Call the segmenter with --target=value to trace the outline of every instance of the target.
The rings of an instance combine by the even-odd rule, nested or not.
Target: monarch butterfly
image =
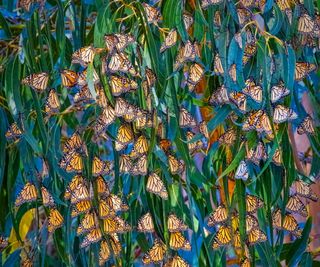
[[[41,72],[39,73],[35,73],[28,76],[23,79],[22,78],[21,84],[29,86],[38,92],[42,92],[47,88],[49,80],[49,74],[45,72]]]
[[[168,139],[161,139],[159,143],[159,146],[164,152],[168,152],[170,150],[171,146],[172,145],[170,140]]]
[[[164,41],[161,45],[160,49],[160,53],[162,53],[169,48],[175,45],[177,41],[177,31],[175,28],[171,30],[166,37]]]
[[[120,52],[121,53],[114,53],[111,57],[109,63],[107,67],[107,70],[112,73],[120,72],[125,73],[129,73],[134,76],[138,75],[132,64],[124,53]]]
[[[221,27],[221,15],[219,10],[218,10],[214,13],[213,22],[214,26],[217,27]]]
[[[303,120],[298,126],[297,129],[297,133],[300,135],[305,134],[305,133],[313,135],[315,134],[315,130],[313,124],[313,120],[310,116],[306,116]]]
[[[223,84],[222,86],[217,89],[217,90],[213,92],[212,96],[210,98],[209,102],[214,105],[216,106],[225,104],[229,102],[229,98],[227,90],[225,86]]]
[[[185,165],[183,161],[182,160],[178,161],[174,156],[170,155],[168,155],[168,160],[170,172],[173,174],[181,174],[183,171],[185,167]]]
[[[107,203],[111,206],[113,210],[117,212],[120,211],[127,211],[129,209],[128,205],[124,202],[122,200],[119,196],[112,194],[111,194],[105,199]]]
[[[131,231],[131,229],[132,229],[130,224],[120,217],[119,216],[115,216],[113,219],[116,221],[117,227],[117,233],[123,233]]]
[[[90,200],[90,196],[88,188],[85,183],[80,183],[71,193],[71,204],[74,204],[83,201]]]
[[[296,62],[295,71],[295,80],[299,81],[301,80],[307,75],[313,71],[316,70],[316,65],[311,63],[305,62]]]
[[[150,174],[147,181],[146,190],[151,193],[153,193],[157,195],[166,200],[167,198],[168,200],[168,194],[165,186],[163,182],[159,176],[155,173],[151,173],[153,174]]]
[[[187,140],[187,144],[189,152],[191,155],[202,149],[203,145],[203,142],[200,140],[193,142],[190,141],[194,138],[195,134],[193,132],[189,131],[188,130],[186,134]]]
[[[210,137],[209,132],[208,130],[206,121],[201,121],[199,124],[199,130],[202,135],[203,135],[208,141]]]
[[[242,57],[242,62],[244,65],[248,63],[247,62],[251,59],[250,58],[254,56],[257,50],[257,47],[256,42],[252,42],[247,44],[246,43],[244,50],[243,59]]]
[[[65,200],[69,200],[71,198],[71,194],[78,186],[80,184],[84,183],[84,178],[80,175],[75,175],[70,182],[67,187],[65,191],[64,198]]]
[[[183,13],[183,21],[186,31],[188,31],[191,26],[192,25],[194,21],[193,17],[189,14],[187,13]]]
[[[231,241],[231,227],[226,225],[221,225],[215,235],[212,243],[212,247],[213,249],[217,249],[222,246],[228,245]]]
[[[78,106],[87,104],[93,101],[94,101],[94,99],[90,91],[88,86],[82,86],[79,91],[74,95],[73,100],[75,106]]]
[[[161,15],[160,11],[157,8],[153,7],[146,3],[144,3],[142,4],[146,13],[147,22],[151,24],[151,23],[156,24],[160,21],[162,16]]]
[[[173,213],[171,213],[168,218],[167,224],[168,230],[171,233],[177,232],[184,231],[188,229],[188,226],[179,218]]]
[[[251,264],[249,258],[245,257],[242,259],[241,259],[240,263],[240,267],[251,267]]]
[[[251,20],[252,13],[249,10],[245,8],[237,8],[237,13],[240,27],[241,26],[245,26],[243,25],[247,23],[247,22]]]
[[[237,81],[237,73],[236,64],[232,64],[229,69],[229,75],[232,81],[235,82]]]
[[[78,74],[78,76],[77,83],[79,87],[87,86],[88,84],[87,77],[88,79],[87,69],[84,69],[83,71]],[[99,77],[96,71],[93,68],[92,77],[92,78],[94,85],[97,85],[100,81]]]
[[[153,87],[157,79],[157,78],[154,72],[150,68],[146,67],[145,72],[145,79],[147,83],[148,87],[149,88]]]
[[[60,70],[61,80],[62,85],[66,87],[74,87],[77,83],[78,79],[78,75],[77,72],[71,70],[65,69],[64,70]]]
[[[241,180],[246,181],[249,177],[249,172],[248,167],[245,161],[243,159],[239,164],[237,169],[235,173],[235,178],[238,179],[243,179]]]
[[[95,213],[91,212],[89,212],[85,214],[85,215],[82,219],[77,229],[77,235],[80,235],[88,232],[96,228],[95,217]]]
[[[142,155],[132,166],[132,170],[131,168],[130,173],[133,175],[145,175],[147,174],[147,170],[148,164],[147,157],[146,155]]]
[[[202,1],[201,5],[202,9],[206,9],[207,8],[211,5],[219,4],[223,2],[222,0],[202,0]]]
[[[276,2],[281,11],[290,10],[291,10],[291,4],[295,2],[294,0],[276,0]]]
[[[106,108],[108,106],[108,102],[105,94],[104,89],[101,85],[102,84],[97,84],[95,89],[96,89],[97,96],[96,97],[96,103],[102,108]]]
[[[298,116],[294,111],[293,109],[281,105],[277,105],[274,110],[273,121],[276,123],[283,123],[283,122],[296,119]]]
[[[204,73],[204,69],[200,64],[196,63],[195,63],[191,65],[189,70],[187,82],[189,89],[189,91],[193,91],[196,85],[198,84],[202,77]]]
[[[229,98],[233,104],[234,103],[239,110],[243,113],[245,113],[247,108],[247,100],[246,95],[240,92],[232,91],[234,92],[230,92],[229,97]]]
[[[78,133],[79,132],[74,132],[70,138],[64,143],[62,151],[64,152],[62,153],[69,153],[73,151],[77,152],[82,155],[84,156],[88,156],[87,146],[86,145],[83,141]]]
[[[99,196],[108,196],[110,193],[110,189],[108,183],[104,180],[103,175],[102,177],[101,175],[97,177],[95,183],[96,181],[97,192]]]
[[[111,163],[107,161],[103,161],[99,158],[95,156],[93,159],[92,166],[92,175],[95,177],[100,175],[104,175],[110,173],[111,169]]]
[[[266,235],[262,230],[258,228],[253,228],[248,234],[247,239],[250,246],[256,244],[256,243],[265,242],[267,240],[267,236]]]
[[[123,116],[127,114],[134,114],[134,112],[133,105],[132,105],[128,102],[122,98],[120,97],[116,99],[115,107],[114,111],[115,115],[119,117]]]
[[[247,194],[246,197],[246,209],[247,213],[253,213],[258,209],[262,207],[263,207],[263,201],[259,198],[253,195]]]
[[[281,150],[278,148],[277,148],[274,153],[273,158],[272,156],[272,161],[275,165],[280,166],[281,166],[282,162],[281,154]]]
[[[48,232],[51,233],[55,231],[58,228],[62,227],[64,220],[61,214],[57,209],[53,208],[49,210],[48,227]]]
[[[51,115],[58,112],[60,108],[60,104],[56,91],[53,89],[52,88],[49,92],[48,96],[45,103],[45,111],[46,115],[50,116]]]
[[[122,248],[121,243],[120,243],[118,235],[115,232],[114,234],[110,234],[109,237],[110,237],[109,240],[113,252],[116,257],[120,255]]]
[[[73,206],[73,208],[71,212],[71,217],[73,218],[83,213],[84,213],[88,212],[91,208],[91,202],[87,200],[83,201],[81,201],[77,203]]]
[[[131,159],[132,158],[135,158],[142,155],[147,153],[149,148],[148,142],[146,137],[144,135],[140,135],[134,144],[134,146],[130,154]]]
[[[79,64],[83,67],[87,67],[88,65],[89,64],[93,62],[93,60],[96,51],[94,47],[90,45],[90,46],[83,47],[75,51],[72,55],[72,59],[71,63],[74,64],[78,63]]]
[[[241,91],[245,94],[249,96],[255,101],[258,103],[261,103],[262,101],[262,90],[261,86],[255,84],[255,82],[251,79],[249,79],[245,81],[246,87]]]
[[[298,22],[298,31],[303,34],[308,34],[312,33],[315,27],[315,23],[313,19],[307,14],[305,13],[300,16]]]
[[[291,93],[290,92],[286,87],[285,87],[283,82],[281,80],[280,83],[277,85],[272,86],[271,91],[271,95],[270,99],[272,103],[274,103],[281,99]]]
[[[250,112],[250,113],[245,122],[243,123],[242,130],[246,131],[250,131],[251,130],[256,129],[257,124],[258,126],[259,121],[264,113],[264,111],[262,110],[256,110],[258,111],[254,111]]]
[[[232,245],[233,245],[235,249],[241,249],[241,241],[240,234],[239,230],[237,230],[233,232],[233,236]]]
[[[70,151],[69,153],[65,154],[62,158],[59,163],[60,168],[64,169],[68,172],[74,172],[78,173],[82,172],[83,166],[83,161],[81,156],[78,152],[74,151]]]
[[[108,244],[105,240],[102,240],[100,244],[99,257],[99,264],[100,266],[104,265],[106,261],[110,258],[111,254],[111,252],[110,248]]]
[[[253,162],[254,164],[259,165],[260,161],[263,160],[265,161],[266,160],[268,156],[266,152],[266,150],[264,144],[260,141],[259,141],[257,146],[255,150],[254,149],[250,149],[247,156],[247,159]]]
[[[181,108],[180,111],[179,124],[181,128],[183,128],[192,127],[190,128],[196,127],[197,124],[195,119],[194,118],[185,108]]]
[[[98,228],[91,230],[86,236],[83,240],[80,246],[82,248],[84,248],[90,245],[91,244],[96,243],[101,240],[102,236],[101,230]]]
[[[34,184],[27,182],[21,191],[18,195],[15,202],[15,206],[18,207],[23,204],[26,203],[28,203],[36,200],[37,198],[37,190]]]
[[[297,194],[294,194],[289,197],[286,207],[286,210],[293,213],[296,213],[304,217],[307,217],[308,215],[308,213],[306,207],[303,203],[299,198]]]
[[[208,221],[208,225],[209,227],[213,227],[215,225],[219,223],[223,223],[224,222],[228,219],[228,215],[226,207],[222,204],[221,203],[209,216]]]
[[[108,126],[113,123],[116,117],[115,116],[115,112],[113,108],[111,106],[107,105],[107,106],[103,108],[102,112],[98,118],[97,119],[93,127],[94,130],[96,135],[99,136],[99,135],[104,133],[107,127]]]
[[[8,140],[16,140],[20,138],[23,133],[21,129],[19,128],[18,124],[14,122],[14,123],[11,124],[9,128],[5,134],[5,136],[7,139]]]
[[[122,94],[130,91],[135,90],[138,88],[138,84],[133,80],[131,80],[125,77],[121,77],[113,75],[111,76],[110,77],[111,91],[114,96],[118,96]]]
[[[129,173],[132,168],[132,161],[129,155],[121,155],[120,158],[119,162],[120,168],[119,166],[120,173]]]
[[[142,260],[143,264],[150,264],[152,263],[157,264],[161,262],[164,259],[167,249],[166,245],[160,240],[160,239],[156,238],[153,245],[147,252],[143,257]]]
[[[217,75],[222,75],[224,74],[224,70],[223,68],[221,59],[219,53],[217,53],[214,58],[214,73]]]
[[[162,266],[165,267],[190,267],[190,266],[184,259],[177,255],[176,255],[172,258],[168,259],[168,261]]]
[[[106,34],[104,37],[105,43],[109,54],[110,53],[114,52],[116,50],[121,52],[122,51],[130,44],[135,42],[135,41],[134,37],[130,34],[121,33],[123,34],[116,33],[118,34]]]
[[[278,229],[282,229],[290,232],[295,235],[299,235],[300,229],[298,223],[294,217],[290,214],[285,214],[283,220],[282,219],[281,211],[279,208],[275,210],[272,215],[273,226]]]
[[[197,59],[195,58],[200,58],[200,49],[198,43],[195,41],[192,43],[189,39],[181,49],[180,49],[174,65],[174,69],[176,70],[184,63],[188,61],[194,61]]]
[[[189,251],[191,250],[191,246],[189,241],[183,235],[181,232],[172,232],[174,233],[170,233],[169,245],[171,249],[176,250],[180,250],[180,249],[184,250]]]
[[[113,205],[109,203],[105,200],[104,199],[100,199],[99,204],[99,217],[102,219],[113,218],[116,214],[114,208],[113,210]]]
[[[134,136],[131,127],[127,124],[121,124],[118,130],[116,139],[115,144],[115,148],[118,152],[119,151],[123,149],[130,143],[134,140]]]
[[[122,232],[120,228],[120,226],[116,220],[115,221],[116,216],[112,217],[109,217],[103,220],[103,230],[104,232],[109,234],[112,233],[118,233]]]
[[[49,192],[45,187],[41,186],[41,192],[43,204],[46,207],[54,207],[55,205],[54,200],[52,196]]]
[[[248,214],[246,216],[246,229],[247,233],[248,233],[255,228],[256,228],[260,225],[259,224],[258,220],[254,215]]]
[[[221,144],[229,146],[233,145],[236,139],[236,133],[234,129],[232,128],[229,129],[224,133],[220,136],[218,140],[221,145],[223,145]]]
[[[137,229],[138,232],[151,233],[152,233],[156,230],[154,230],[154,225],[152,217],[150,212],[149,212],[145,214],[138,220]]]
[[[138,130],[141,129],[153,127],[154,125],[152,117],[151,117],[152,115],[147,113],[143,113],[143,115],[139,117],[136,118],[135,122],[135,126]]]
[[[4,238],[3,236],[0,236],[0,251],[4,250],[8,245],[8,238]]]
[[[311,188],[310,184],[307,183],[301,180],[297,180],[293,182],[292,187],[293,188],[295,188],[297,195],[301,196],[302,197],[307,198],[313,201],[317,201],[318,199],[317,195],[314,194]]]

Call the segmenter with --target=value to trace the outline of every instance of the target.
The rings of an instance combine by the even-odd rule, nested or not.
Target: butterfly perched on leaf
[[[80,203],[78,202],[86,201],[91,199],[91,196],[89,192],[89,189],[86,183],[84,182],[82,183],[80,183],[71,193],[71,204]]]
[[[262,88],[260,85],[256,85],[255,81],[252,79],[247,79],[245,83],[246,87],[242,90],[243,93],[249,96],[255,101],[258,103],[261,103],[262,101]]]
[[[235,141],[237,136],[236,135],[236,131],[232,128],[229,129],[224,133],[220,136],[218,140],[221,145],[224,145],[229,146],[233,145]]]
[[[146,137],[144,135],[140,135],[135,142],[132,150],[130,154],[131,159],[132,158],[136,158],[143,155],[148,153],[149,147],[148,141]]]
[[[143,264],[152,264],[150,263],[158,264],[162,262],[165,256],[167,249],[166,245],[158,238],[156,238],[153,245],[147,252],[143,257],[142,260]]]
[[[296,62],[295,71],[295,80],[299,81],[301,80],[309,74],[315,70],[316,70],[316,65],[311,63],[305,62]]]
[[[231,93],[230,91],[229,97],[230,101],[238,108],[240,112],[245,113],[247,110],[247,98],[245,94],[241,92],[232,91]]]
[[[300,135],[305,134],[309,134],[313,135],[315,134],[315,130],[313,124],[313,119],[309,115],[305,117],[302,122],[298,125],[297,129],[297,133]]]
[[[244,8],[237,8],[237,12],[239,24],[240,26],[244,26],[245,24],[251,20],[252,14],[248,9]]]
[[[69,183],[65,191],[64,195],[64,199],[67,200],[71,199],[71,194],[78,186],[80,184],[84,183],[84,177],[80,175],[75,175]]]
[[[15,122],[13,123],[12,123],[5,134],[6,139],[9,140],[16,140],[20,138],[23,133],[23,131],[21,130],[16,122]]]
[[[243,179],[241,180],[246,181],[249,177],[249,172],[247,164],[243,159],[239,164],[235,173],[235,178],[238,179]]]
[[[207,9],[209,6],[219,4],[223,2],[222,0],[202,0],[201,4],[201,8],[203,9]]]
[[[155,194],[159,196],[163,199],[165,200],[168,199],[168,195],[167,190],[163,182],[159,176],[155,173],[151,173],[148,178],[147,182],[146,189],[148,192]]]
[[[140,217],[139,221],[138,219],[137,230],[138,232],[151,233],[155,232],[153,220],[150,212],[149,212]]]
[[[106,105],[102,110],[101,114],[99,116],[96,120],[93,126],[93,128],[94,132],[97,137],[103,137],[107,139],[105,132],[108,126],[114,122],[116,118],[114,109],[109,105]]]
[[[249,232],[247,236],[247,241],[250,246],[255,244],[267,241],[267,237],[266,235],[260,228],[256,227]]]
[[[245,131],[255,130],[260,133],[261,133],[265,132],[266,134],[271,136],[272,134],[272,129],[270,119],[264,110],[258,110],[256,111],[252,111],[248,116],[244,122],[242,126],[242,130]]]
[[[195,134],[193,132],[189,131],[188,130],[186,134],[187,140],[187,144],[189,152],[192,155],[197,152],[198,152],[202,149],[204,145],[202,141],[200,140],[199,140],[192,142],[192,140],[195,136]]]
[[[118,52],[112,55],[106,68],[104,65],[104,70],[111,73],[118,73],[116,72],[124,73],[124,74],[128,73],[134,76],[138,75],[132,64],[129,60],[127,56],[122,52],[118,53]]]
[[[37,200],[37,190],[34,184],[27,182],[24,186],[20,193],[18,195],[15,201],[15,206],[18,207],[25,203],[29,203]]]
[[[48,232],[51,233],[55,231],[58,228],[62,227],[64,220],[60,212],[56,209],[55,208],[51,208],[49,211],[48,224]]]
[[[208,226],[211,227],[215,226],[216,224],[223,223],[228,219],[228,213],[226,207],[222,204],[221,204],[209,215],[208,222]]]
[[[203,66],[197,63],[195,63],[191,65],[189,69],[187,83],[189,90],[189,91],[193,91],[195,87],[200,81],[204,74],[204,70]]]
[[[296,235],[298,238],[301,235],[299,226],[297,221],[293,216],[292,214],[286,213],[285,213],[283,218],[281,212],[281,211],[278,207],[272,214],[272,218],[273,226],[277,229],[282,229],[288,231],[294,235]]]
[[[113,205],[109,203],[104,199],[100,199],[99,202],[98,208],[99,214],[99,218],[101,219],[105,219],[112,218],[116,215],[116,211],[114,210]]]
[[[123,76],[119,76],[113,75],[111,76],[110,77],[110,82],[111,92],[114,96],[118,96],[124,93],[136,90],[138,88],[138,84],[133,80],[130,80],[130,79]]]
[[[104,232],[109,234],[112,233],[123,233],[129,231],[131,228],[129,224],[121,218],[117,216],[112,216],[114,217],[109,217],[103,220],[103,230]]]
[[[131,115],[135,117],[136,116],[135,111],[135,106],[131,104],[127,101],[121,97],[118,97],[116,100],[115,106],[114,108],[114,112],[117,117],[121,117],[125,115]]]
[[[74,95],[73,99],[74,105],[78,107],[82,105],[88,104],[94,102],[94,99],[92,95],[88,86],[86,85],[82,87],[81,87],[78,92]]]
[[[298,31],[303,34],[309,34],[313,32],[315,27],[315,22],[312,18],[311,16],[306,13],[300,15],[298,22]]]
[[[77,85],[80,87],[87,86],[88,84],[88,68],[85,69],[79,73],[78,74]],[[95,69],[92,69],[92,80],[94,85],[97,85],[100,81],[100,79]]]
[[[87,200],[83,200],[85,201],[76,202],[78,203],[74,204],[71,213],[71,217],[73,218],[83,213],[84,213],[88,212],[91,208],[91,201]]]
[[[129,143],[133,142],[134,138],[133,132],[129,124],[122,124],[118,129],[118,130],[115,143],[115,148],[118,152],[119,151],[125,148]]]
[[[131,157],[129,156],[131,155],[126,155],[124,154],[120,156],[119,163],[119,169],[120,173],[129,173],[131,171],[133,162],[132,161]]]
[[[246,44],[244,50],[243,59],[242,57],[242,62],[244,65],[247,64],[250,59],[255,55],[257,50],[257,46],[255,41],[254,41],[250,43],[248,43]]]
[[[257,165],[259,165],[259,164],[261,160],[266,161],[268,157],[265,146],[264,145],[262,141],[259,141],[255,149],[252,148],[248,151],[246,159],[250,161]]]
[[[175,255],[175,256],[167,260],[167,262],[162,266],[165,267],[190,267],[190,266],[184,259],[177,255]]]
[[[307,217],[308,215],[308,213],[306,207],[302,201],[300,199],[297,194],[294,194],[290,196],[286,205],[286,210],[290,212],[298,214],[304,217]]]
[[[221,59],[219,53],[217,53],[214,58],[214,71],[215,75],[222,75],[224,74],[224,70],[223,68]]]
[[[104,180],[103,175],[102,177],[101,175],[97,177],[95,181],[97,190],[98,196],[106,196],[110,195],[110,189],[108,183]]]
[[[273,104],[282,98],[290,94],[290,91],[287,89],[282,81],[280,81],[279,84],[275,85],[271,87],[271,92],[270,99]]]
[[[41,192],[43,205],[46,207],[54,207],[55,205],[54,199],[53,198],[51,194],[48,190],[48,189],[43,186],[41,186]]]
[[[160,49],[160,53],[162,53],[169,48],[175,45],[177,41],[177,31],[175,28],[171,30],[166,37],[164,41],[161,45]]]
[[[231,241],[232,239],[232,235],[231,231],[232,231],[231,227],[226,225],[221,225],[218,230],[214,236],[212,244],[212,248],[214,249],[218,249],[220,247],[228,245]]]
[[[55,90],[53,89],[52,88],[49,92],[48,96],[45,103],[45,112],[47,116],[49,116],[58,112],[60,108],[60,104],[58,96]]]
[[[23,79],[22,78],[21,84],[29,86],[38,92],[42,92],[47,89],[49,80],[49,74],[45,72],[41,72],[39,73],[35,73],[28,76]]]
[[[101,240],[102,236],[101,230],[98,228],[94,228],[96,229],[91,230],[85,237],[80,245],[81,248],[84,248],[90,245],[91,244],[96,243]]]
[[[280,166],[282,165],[282,154],[280,149],[278,148],[277,148],[274,153],[273,158],[272,156],[272,161],[275,165]]]
[[[113,194],[111,194],[105,198],[105,200],[110,207],[115,211],[118,212],[123,211],[127,211],[129,208],[127,204],[118,196]]]
[[[214,91],[210,98],[209,103],[214,104],[212,105],[218,106],[225,105],[223,104],[229,103],[229,98],[227,89],[223,84],[220,88],[219,86],[216,91]]]
[[[60,168],[64,169],[68,172],[72,172],[81,173],[83,169],[83,160],[81,154],[75,151],[70,151],[70,152],[64,155],[61,159],[59,163]]]
[[[261,199],[253,195],[247,194],[246,197],[246,209],[247,213],[253,213],[259,209],[260,208],[262,208],[264,203],[263,202]]]
[[[173,213],[171,213],[168,218],[167,223],[168,231],[171,233],[185,231],[188,229],[188,226],[178,217]]]
[[[172,232],[170,233],[169,244],[170,248],[174,250],[183,250],[190,251],[191,249],[191,245],[190,243],[184,235],[180,232]]]
[[[104,37],[104,39],[108,53],[110,54],[116,51],[120,52],[124,50],[128,45],[133,43],[135,42],[135,38],[130,34],[124,33],[117,33],[115,34],[106,34]]]
[[[179,50],[177,55],[176,60],[174,64],[174,70],[178,70],[184,63],[190,61],[194,61],[198,58],[200,58],[200,50],[199,45],[196,41],[192,42],[189,39]]]
[[[148,164],[147,155],[143,155],[137,159],[136,162],[133,163],[130,172],[133,175],[146,175],[148,170]]]
[[[192,128],[197,126],[197,124],[195,118],[191,115],[189,111],[184,108],[181,108],[180,111],[179,121],[179,125],[181,128],[185,128],[189,127]]]
[[[274,108],[274,112],[273,119],[274,123],[282,123],[286,121],[290,121],[296,119],[298,116],[294,111],[293,109],[289,108],[279,104]]]
[[[90,46],[83,47],[75,51],[72,55],[72,59],[71,63],[74,64],[78,63],[79,64],[83,67],[87,67],[90,63],[92,63],[96,52],[100,51],[99,50],[90,45]]]
[[[192,25],[194,21],[193,17],[189,14],[185,12],[184,12],[182,16],[184,25],[187,32]]]
[[[170,172],[173,174],[181,174],[183,171],[185,167],[185,163],[181,160],[176,159],[173,155],[168,155],[168,160]]]
[[[147,21],[148,23],[157,24],[162,18],[160,11],[156,8],[146,3],[144,3],[142,4],[146,13]]]
[[[66,87],[73,87],[77,85],[78,79],[78,73],[72,70],[65,69],[60,71],[62,85]]]
[[[296,192],[299,196],[309,199],[313,201],[317,201],[318,199],[318,197],[313,191],[310,184],[301,180],[297,180],[293,182],[291,186]]]
[[[95,216],[96,216],[94,212],[89,212],[85,214],[80,223],[77,229],[77,235],[85,234],[85,233],[89,232],[98,226],[96,224],[96,220]]]
[[[111,250],[109,246],[107,241],[106,240],[102,240],[100,243],[99,258],[99,266],[101,266],[105,264],[107,260],[111,257]]]
[[[114,257],[118,257],[120,254],[122,250],[122,246],[119,239],[118,235],[116,233],[114,234],[110,234],[109,237],[109,242],[110,242],[113,253],[116,256]]]
[[[95,156],[93,159],[92,164],[92,174],[94,177],[107,174],[111,172],[111,164],[110,162],[101,160],[99,157]]]

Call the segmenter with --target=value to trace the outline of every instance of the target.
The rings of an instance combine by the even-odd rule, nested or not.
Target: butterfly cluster
[[[125,243],[126,235],[143,237],[148,248],[142,251],[135,246],[135,259],[145,264],[160,264],[167,267],[192,266],[182,255],[195,253],[195,235],[212,233],[210,247],[214,251],[227,247],[233,249],[239,257],[241,266],[249,266],[255,255],[250,255],[250,249],[257,243],[268,242],[269,229],[285,231],[296,238],[301,238],[302,229],[294,215],[308,217],[307,200],[318,201],[309,183],[301,179],[294,180],[281,206],[278,202],[273,205],[266,220],[259,211],[264,209],[265,202],[260,191],[252,186],[266,169],[283,169],[283,147],[281,137],[287,130],[288,123],[294,125],[297,134],[312,137],[316,134],[317,124],[313,114],[305,112],[303,118],[291,103],[293,98],[298,97],[295,85],[304,85],[317,69],[317,65],[309,58],[297,57],[291,66],[286,57],[298,42],[316,51],[320,36],[320,15],[313,15],[302,5],[290,0],[276,0],[273,8],[265,1],[241,0],[233,6],[232,15],[224,18],[223,13],[232,4],[219,0],[201,0],[201,11],[204,16],[212,13],[207,36],[199,41],[195,36],[200,35],[194,25],[196,16],[183,9],[181,21],[176,27],[166,28],[160,7],[146,3],[138,4],[142,11],[138,21],[152,33],[161,32],[162,41],[157,46],[160,62],[150,61],[149,40],[146,35],[126,30],[103,34],[103,47],[88,45],[72,52],[70,66],[53,73],[43,72],[30,73],[20,81],[23,90],[31,90],[43,105],[44,124],[50,129],[54,124],[61,124],[61,131],[53,141],[61,145],[56,150],[58,156],[48,168],[56,168],[63,190],[59,198],[56,188],[48,186],[42,179],[26,181],[15,200],[17,209],[26,203],[42,204],[47,218],[44,224],[50,234],[70,228],[70,222],[79,241],[79,248],[85,251],[91,246],[99,248],[99,266],[115,262],[130,247]],[[199,173],[206,178],[211,187],[213,179],[217,189],[222,185],[221,178],[225,179],[223,186],[234,181],[245,188],[244,215],[241,211],[240,202],[230,190],[230,199],[221,195],[215,200],[216,206],[206,220],[198,214],[191,218],[176,210],[159,212],[143,204],[150,199],[160,207],[173,204],[177,199],[171,185],[181,186],[181,203],[192,209],[189,195],[191,175],[195,181]],[[284,42],[264,29],[273,21],[263,24],[260,19],[266,11],[271,18],[278,11],[298,30],[296,36]],[[15,121],[10,125],[5,135],[8,141],[16,144],[30,134],[24,122]],[[155,68],[156,64],[166,65],[170,76],[162,79],[163,74]],[[209,186],[200,183],[191,187],[200,196]],[[36,251],[30,250],[25,257],[31,265]],[[212,121],[203,116],[202,107],[209,109]],[[8,245],[7,238],[0,237],[0,250]],[[61,122],[65,116],[70,116],[72,127]],[[226,162],[228,174],[218,166],[219,161]],[[31,5],[21,0],[20,6],[29,11]],[[192,220],[199,224],[197,232],[189,225]],[[281,70],[281,61],[287,63],[287,73]],[[232,20],[232,30],[225,30],[228,20]],[[132,215],[131,210],[138,207],[142,213]],[[224,116],[216,126],[215,117]],[[292,22],[298,12],[297,26]],[[204,58],[203,54],[210,54],[210,60]],[[209,166],[204,172],[201,164]],[[70,212],[63,212],[63,204]]]

